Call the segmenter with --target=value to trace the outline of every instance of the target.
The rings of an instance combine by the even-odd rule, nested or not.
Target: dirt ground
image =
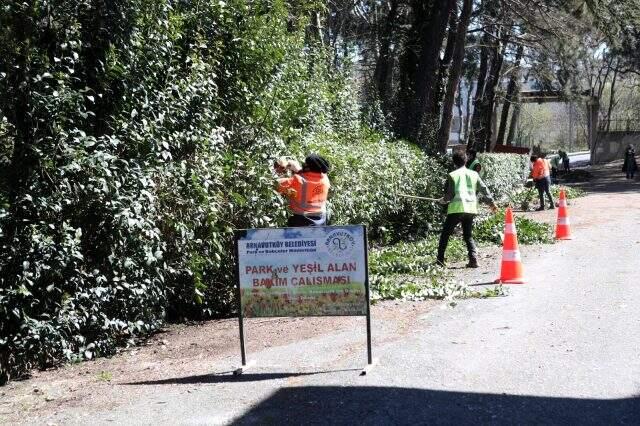
[[[14,424],[50,416],[61,410],[90,406],[94,409],[107,410],[130,399],[136,391],[133,387],[120,386],[128,383],[161,380],[168,377],[203,375],[211,373],[211,367],[221,360],[236,357],[239,366],[240,354],[237,318],[184,325],[170,325],[140,346],[123,350],[115,356],[44,371],[34,372],[31,379],[11,382],[0,390],[0,424]],[[284,345],[318,336],[320,330],[333,332],[365,327],[364,318],[354,317],[329,317],[325,318],[293,318],[245,319],[245,332],[248,354],[267,348],[274,344]],[[419,317],[440,304],[436,301],[412,302],[395,302],[385,301],[372,305],[372,316],[386,326],[385,334],[402,338]],[[361,352],[362,347],[353,350]]]
[[[91,411],[106,412],[136,398],[140,387],[123,385],[135,383],[159,382],[168,377],[196,377],[209,374],[219,365],[239,364],[238,320],[230,319],[186,325],[171,325],[141,346],[124,350],[115,356],[63,367],[55,370],[35,372],[29,380],[12,382],[0,389],[0,424],[57,424],[44,420],[55,418],[58,414],[90,407]],[[364,318],[293,318],[289,319],[251,319],[246,321],[247,352],[251,354],[270,348],[275,342],[280,346],[341,332],[364,329]],[[443,302],[428,301],[424,302],[381,302],[372,307],[372,317],[376,318],[379,338],[376,345],[407,338],[416,322],[430,312],[443,307]],[[616,204],[626,192],[638,192],[638,185],[620,179],[616,171],[619,165],[613,164],[595,170],[592,182],[581,185],[592,195],[572,202],[569,208],[583,211],[629,208]],[[482,248],[480,270],[472,271],[466,270],[459,265],[452,265],[455,276],[473,285],[487,284],[497,277],[496,259],[499,255],[500,247]],[[574,231],[607,224],[607,216],[602,214],[593,215],[581,214],[581,220],[574,225]],[[516,213],[516,217],[525,215],[554,224],[556,211]],[[346,346],[340,357],[362,357],[362,346]],[[543,246],[528,247],[529,256],[542,256],[547,248]],[[198,386],[194,383],[192,387],[194,391]]]

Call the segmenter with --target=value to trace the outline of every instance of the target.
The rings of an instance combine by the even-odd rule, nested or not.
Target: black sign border
[[[299,316],[295,315],[287,316],[273,316],[255,317],[258,318],[291,318],[322,317],[344,317],[351,316],[366,317],[367,345],[367,361],[368,365],[372,365],[373,361],[372,354],[370,294],[368,252],[368,242],[367,227],[364,225],[337,225],[333,226],[323,226],[323,228],[338,228],[348,226],[358,226],[362,228],[364,238],[365,280],[366,315],[303,315]],[[234,231],[234,242],[235,270],[236,292],[239,327],[241,358],[243,368],[247,365],[244,329],[244,318],[242,310],[241,301],[240,271],[238,242],[246,236],[248,229],[243,229]],[[281,230],[298,228],[283,227],[281,228],[256,228],[258,229]],[[242,373],[240,368],[237,372]]]

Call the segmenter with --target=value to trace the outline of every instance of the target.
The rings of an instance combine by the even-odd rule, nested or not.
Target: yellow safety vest
[[[478,205],[476,193],[477,184],[479,179],[478,172],[462,167],[449,174],[449,175],[453,181],[454,187],[454,198],[449,202],[447,214],[463,213],[478,214]]]

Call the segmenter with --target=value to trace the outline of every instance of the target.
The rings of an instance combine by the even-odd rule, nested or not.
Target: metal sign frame
[[[247,229],[234,231],[234,252],[236,264],[235,270],[236,292],[238,315],[240,344],[242,368],[235,370],[235,374],[242,374],[243,370],[247,365],[244,329],[244,318],[242,308],[240,276],[239,241],[246,235]],[[366,310],[365,315],[321,315],[324,316],[366,316],[367,347],[367,366],[372,366],[374,361],[372,355],[370,292],[369,277],[368,250],[368,242],[367,229],[365,225],[349,225],[352,226],[358,226],[362,227],[364,240],[365,286]],[[278,318],[311,317],[319,317],[319,315],[292,315]],[[295,228],[263,228],[272,230],[281,229],[297,229]],[[333,228],[332,226],[326,226],[322,228]],[[366,375],[366,369],[361,373]],[[337,225],[335,228],[341,228]]]

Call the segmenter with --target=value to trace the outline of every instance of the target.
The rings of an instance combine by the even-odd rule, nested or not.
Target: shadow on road
[[[360,424],[374,425],[393,424],[451,424],[455,425],[478,424],[608,424],[640,424],[640,398],[633,398],[609,400],[526,396],[499,394],[487,394],[386,387],[294,387],[281,389],[235,421],[235,425],[268,424],[329,424],[333,425]]]
[[[626,179],[624,174],[621,170],[622,162],[618,161],[615,162],[590,168],[589,171],[592,175],[590,181],[586,182],[570,183],[570,186],[581,188],[589,192],[596,193],[615,193],[640,192],[640,175],[635,177],[635,179]]]
[[[307,376],[340,372],[353,371],[361,371],[361,369],[345,369],[341,370],[319,371],[300,373],[246,373],[239,375],[234,375],[232,371],[210,374],[189,376],[148,381],[144,381],[124,383],[121,385],[156,385],[179,384],[205,384],[222,383],[245,382],[252,382],[272,380],[294,377]]]

